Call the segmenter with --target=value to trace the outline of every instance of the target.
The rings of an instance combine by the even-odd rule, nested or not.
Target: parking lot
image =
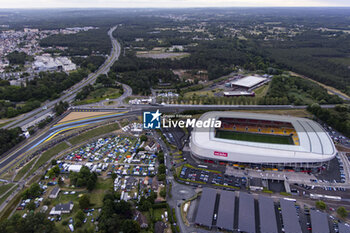
[[[224,175],[217,173],[191,168],[184,166],[181,171],[180,174],[180,178],[190,181],[195,182],[220,186],[226,186],[229,188],[238,188],[245,189],[247,184],[247,178],[245,177],[239,177]]]

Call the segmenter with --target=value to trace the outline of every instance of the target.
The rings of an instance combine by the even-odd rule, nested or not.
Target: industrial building
[[[337,151],[332,140],[325,130],[317,123],[309,119],[286,116],[263,114],[258,114],[239,112],[207,112],[198,119],[204,121],[210,119],[218,120],[222,123],[220,128],[194,128],[191,134],[190,145],[192,155],[198,159],[212,163],[237,164],[240,166],[253,167],[269,167],[281,169],[288,168],[292,169],[296,168],[307,171],[316,170],[328,162],[336,156]]]
[[[269,81],[269,79],[267,78],[256,76],[248,76],[238,79],[235,80],[231,82],[231,87],[234,88],[240,88],[238,89],[249,91],[247,90],[252,90],[260,86]]]
[[[76,69],[76,65],[67,57],[60,57],[54,58],[52,57],[48,54],[44,54],[40,56],[36,56],[32,66],[33,66],[33,70],[40,72],[43,71],[54,71],[61,70],[65,72],[68,72]]]

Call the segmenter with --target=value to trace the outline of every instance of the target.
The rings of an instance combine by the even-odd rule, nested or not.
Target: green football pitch
[[[267,143],[278,144],[291,145],[295,145],[291,136],[283,136],[277,135],[261,134],[245,132],[237,132],[229,131],[217,130],[216,133],[215,137],[218,138],[229,139],[233,140],[246,141],[252,142]]]

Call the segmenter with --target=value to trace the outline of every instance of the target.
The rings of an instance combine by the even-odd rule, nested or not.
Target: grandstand
[[[190,146],[192,155],[196,158],[208,162],[222,164],[233,163],[245,167],[247,166],[277,168],[319,168],[335,157],[337,152],[334,145],[333,141],[320,125],[310,119],[266,114],[258,114],[239,112],[226,112],[208,112],[202,115],[199,119],[204,121],[209,118],[222,121],[221,128],[194,129],[191,134]]]
[[[218,118],[222,121],[222,126],[220,129],[216,129],[216,133],[215,136],[219,138],[223,138],[237,140],[261,142],[282,144],[286,144],[299,145],[299,140],[298,135],[291,123],[287,122],[264,120],[247,119],[233,118]]]

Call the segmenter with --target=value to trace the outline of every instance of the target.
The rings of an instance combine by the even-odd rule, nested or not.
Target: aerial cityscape
[[[15,0],[2,3],[0,12],[0,233],[112,232],[135,233],[143,232],[170,233],[211,232],[260,233],[350,233],[350,3],[342,0],[299,1],[249,0],[245,2],[197,0],[183,1],[168,0],[82,1],[33,1]]]

